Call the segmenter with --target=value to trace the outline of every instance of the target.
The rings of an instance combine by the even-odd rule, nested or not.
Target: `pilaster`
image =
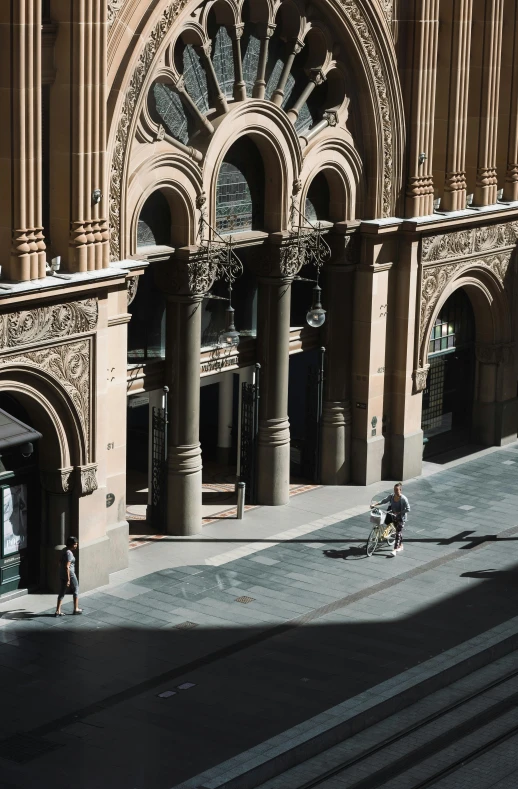
[[[479,206],[491,205],[497,202],[497,180],[496,159],[498,119],[503,12],[503,0],[487,0],[485,7],[484,28],[484,47],[482,69],[482,84],[480,118],[480,127],[477,164],[476,183],[473,204]]]
[[[511,99],[509,140],[507,158],[507,167],[503,194],[504,200],[513,201],[518,200],[518,6],[514,11],[515,16],[514,21],[514,34],[513,39],[514,43],[512,76],[511,85]]]

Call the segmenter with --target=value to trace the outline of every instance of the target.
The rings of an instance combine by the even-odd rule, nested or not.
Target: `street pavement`
[[[223,520],[211,524],[196,538],[165,538],[131,552],[130,568],[115,575],[110,585],[81,597],[84,615],[53,618],[54,598],[47,595],[24,597],[0,605],[0,683],[3,713],[0,719],[0,789],[59,789],[73,785],[81,789],[169,789],[392,677],[397,682],[404,671],[516,616],[516,548],[518,537],[517,443],[441,467],[428,465],[424,476],[404,484],[412,509],[402,554],[392,558],[384,548],[368,559],[363,549],[369,530],[369,499],[391,490],[390,482],[364,488],[321,488],[293,498],[286,507],[252,509],[243,521]]]

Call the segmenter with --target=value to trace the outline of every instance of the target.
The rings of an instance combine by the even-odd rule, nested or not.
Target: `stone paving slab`
[[[42,615],[24,614],[29,599],[13,601],[0,620],[0,685],[14,692],[13,716],[0,727],[0,737],[17,730],[48,742],[67,743],[70,771],[59,749],[21,765],[0,757],[1,775],[14,786],[67,787],[72,779],[79,789],[95,786],[127,789],[165,789],[262,744],[348,700],[350,704],[369,688],[446,651],[504,624],[515,615],[513,549],[518,539],[517,465],[504,464],[515,447],[492,452],[404,485],[413,509],[405,535],[405,553],[390,559],[385,549],[366,560],[362,548],[370,527],[364,503],[336,511],[336,490],[329,491],[329,516],[324,509],[325,489],[306,494],[318,501],[319,517],[307,507],[307,522],[269,533],[264,541],[254,540],[251,551],[218,550],[219,544],[176,543],[180,555],[200,557],[200,564],[161,563],[140,577],[130,573],[127,580],[81,598],[85,615],[56,620],[43,610]],[[462,506],[481,498],[481,483],[488,498],[477,504],[485,513],[479,526]],[[76,723],[97,729],[78,738]],[[154,555],[157,545],[135,552],[139,557]],[[175,690],[184,680],[196,683],[188,692]],[[498,466],[498,474],[488,479],[487,468]],[[170,690],[175,694],[164,700],[158,694]],[[241,596],[254,598],[250,603],[235,602]],[[296,517],[304,514],[302,495]],[[138,749],[128,749],[128,743],[139,742]]]

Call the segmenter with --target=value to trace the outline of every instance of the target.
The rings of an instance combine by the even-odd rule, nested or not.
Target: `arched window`
[[[171,215],[169,205],[163,194],[159,191],[155,191],[149,197],[142,208],[138,221],[137,236],[137,248],[152,246],[169,246],[171,243]]]
[[[248,231],[263,228],[264,222],[264,169],[261,155],[253,142],[247,138],[243,138],[230,147],[220,168],[217,185],[216,206],[216,229],[222,234]]]
[[[305,213],[308,219],[312,221],[329,221],[330,217],[330,192],[328,182],[324,173],[320,172],[314,178],[309,187],[305,204]]]

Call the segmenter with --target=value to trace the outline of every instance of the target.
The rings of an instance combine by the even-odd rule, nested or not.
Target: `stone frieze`
[[[464,230],[424,237],[422,241],[422,263],[432,263],[448,259],[489,252],[499,248],[515,246],[518,239],[518,222],[509,222],[494,225],[472,228]]]
[[[26,345],[33,345],[44,341],[57,340],[74,335],[92,331],[96,328],[98,319],[98,304],[97,299],[92,298],[83,300],[0,314],[0,351]]]

